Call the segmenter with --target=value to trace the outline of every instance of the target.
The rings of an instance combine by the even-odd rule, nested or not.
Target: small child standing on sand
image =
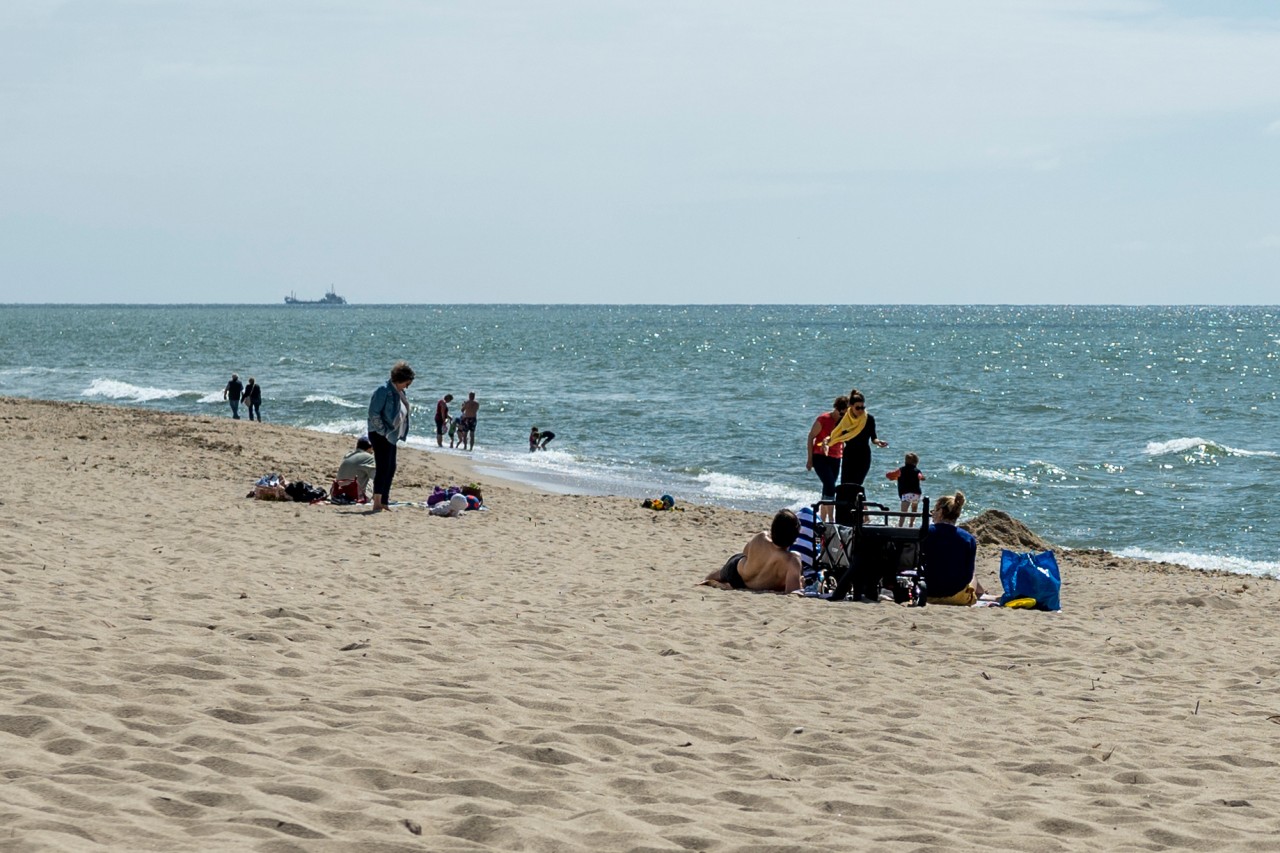
[[[887,478],[897,482],[899,498],[901,503],[900,512],[918,512],[918,508],[922,495],[921,482],[927,478],[918,468],[919,456],[912,451],[905,454],[904,465],[886,474]],[[904,526],[905,518],[900,516],[898,526]]]

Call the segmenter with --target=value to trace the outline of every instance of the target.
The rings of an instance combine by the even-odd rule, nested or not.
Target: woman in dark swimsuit
[[[888,442],[880,440],[877,436],[874,416],[867,413],[865,426],[858,434],[846,442],[844,449],[840,481],[841,485],[850,484],[864,484],[871,462],[871,443],[881,448],[888,448]],[[865,397],[855,389],[850,393],[850,404],[856,414],[865,411]]]

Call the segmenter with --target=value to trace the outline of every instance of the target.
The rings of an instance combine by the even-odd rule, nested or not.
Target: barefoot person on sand
[[[709,574],[702,584],[723,589],[742,589],[790,593],[801,588],[801,560],[799,555],[788,550],[794,543],[800,531],[800,524],[794,512],[785,509],[779,511],[774,517],[769,531],[756,534],[745,544],[742,552],[730,557],[722,569]]]
[[[387,383],[375,390],[371,398],[368,419],[368,435],[373,448],[375,460],[374,491],[372,509],[375,513],[389,508],[389,493],[396,466],[397,442],[404,440],[408,433],[410,408],[405,391],[415,379],[415,373],[405,361],[394,364]]]

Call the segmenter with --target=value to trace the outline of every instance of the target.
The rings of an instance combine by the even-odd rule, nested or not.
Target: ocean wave
[[[364,435],[367,429],[367,419],[357,420],[337,420],[303,426],[302,428],[326,433],[355,436]]]
[[[1149,442],[1143,450],[1148,457],[1171,455],[1254,457],[1280,458],[1280,453],[1273,451],[1251,450],[1236,448],[1200,437],[1184,437],[1161,442]]]
[[[1002,469],[979,466],[972,466],[959,463],[952,463],[948,465],[948,472],[955,473],[981,479],[1018,485],[1035,485],[1038,481],[1034,476],[1028,476],[1019,469]]]
[[[351,402],[334,395],[324,394],[318,395],[309,395],[304,398],[303,403],[326,403],[347,408],[363,408],[363,404]]]
[[[156,400],[173,399],[186,396],[192,397],[203,393],[178,389],[170,389],[141,387],[117,380],[103,379],[95,379],[88,388],[81,392],[81,396],[118,400],[127,400],[135,402],[144,402]],[[200,402],[205,402],[209,394],[200,397]],[[221,401],[220,395],[214,395],[216,400]]]
[[[722,499],[731,501],[749,499],[755,500],[768,499],[778,502],[780,506],[798,503],[808,504],[813,502],[816,490],[803,491],[778,484],[759,481],[723,473],[708,472],[696,475],[695,480],[701,484],[707,496],[714,499]]]
[[[1028,464],[1028,468],[1037,470],[1040,474],[1061,479],[1066,479],[1072,476],[1068,471],[1050,462],[1042,460],[1031,460]]]
[[[1280,578],[1280,562],[1251,560],[1245,558],[1189,552],[1160,552],[1139,548],[1128,548],[1115,552],[1120,556],[1152,561],[1175,563],[1202,570],[1217,570],[1261,577]]]

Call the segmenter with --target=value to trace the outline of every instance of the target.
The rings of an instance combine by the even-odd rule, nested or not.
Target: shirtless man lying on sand
[[[798,537],[800,525],[796,515],[792,511],[783,509],[775,515],[769,531],[756,534],[745,545],[742,552],[731,557],[722,569],[711,573],[701,584],[724,589],[742,589],[788,593],[798,590],[801,585],[801,561],[798,555],[788,550]]]

